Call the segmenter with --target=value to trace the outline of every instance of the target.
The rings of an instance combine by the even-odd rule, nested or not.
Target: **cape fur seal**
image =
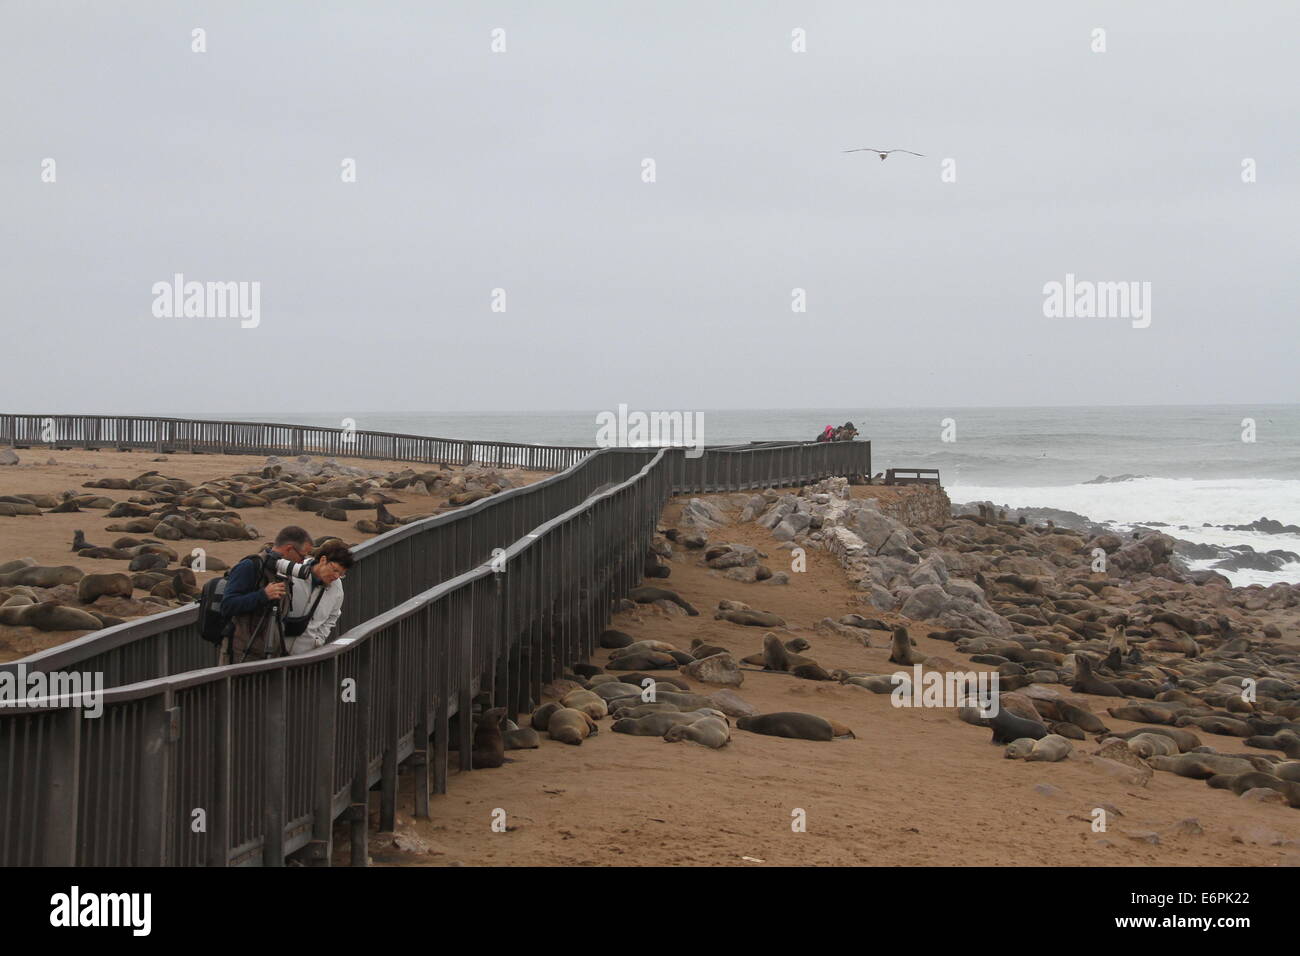
[[[716,645],[706,643],[698,638],[692,640],[690,652],[696,659],[700,659],[720,653],[730,653],[729,649]]]
[[[125,573],[113,572],[114,573],[91,574],[83,576],[78,583],[78,600],[83,603],[92,603],[102,596],[112,596],[131,597],[133,587],[131,577]]]
[[[1186,753],[1176,756],[1162,756],[1154,755],[1146,759],[1149,766],[1157,770],[1171,772],[1177,775],[1194,779],[1207,779],[1218,774],[1237,774],[1249,772],[1257,768],[1249,761],[1241,758],[1225,755],[1201,753]]]
[[[640,586],[630,590],[627,597],[639,604],[650,603],[659,600],[666,600],[677,605],[685,610],[689,616],[698,616],[699,612],[690,604],[674,591],[664,588],[649,586]]]
[[[610,660],[615,660],[630,654],[648,651],[662,653],[670,653],[677,648],[667,642],[650,639],[635,642],[625,647],[614,650],[610,655]]]
[[[1093,694],[1098,696],[1119,697],[1126,696],[1116,686],[1100,679],[1093,674],[1091,662],[1085,655],[1075,653],[1075,678],[1071,687],[1074,692]]]
[[[601,633],[599,640],[599,646],[603,648],[612,649],[624,648],[634,643],[634,638],[621,631],[611,629],[607,629]]]
[[[661,685],[671,687],[684,692],[690,692],[690,685],[678,678],[665,676],[650,675],[634,672],[621,675],[618,678],[621,682],[634,685],[640,690],[644,688],[646,680],[652,680],[656,686],[656,694],[660,691]]]
[[[502,740],[506,750],[529,749],[536,749],[540,747],[540,738],[538,732],[534,729],[529,727],[502,731]]]
[[[896,625],[891,628],[892,633],[890,662],[905,666],[912,666],[919,663],[924,663],[929,656],[914,649],[906,628]]]
[[[0,624],[33,627],[43,631],[80,630],[98,630],[103,626],[99,620],[87,612],[79,609],[63,606],[53,601],[18,606],[0,607]]]
[[[1073,749],[1073,745],[1065,737],[1055,734],[1048,734],[1034,742],[1031,752],[1024,758],[1028,761],[1056,762],[1066,758]]]
[[[992,743],[1007,744],[1021,738],[1029,738],[1037,741],[1047,736],[1049,732],[1043,724],[1017,715],[1008,710],[999,707],[998,712],[992,716],[983,718],[983,725],[992,730]]]
[[[0,575],[0,587],[25,586],[44,588],[52,588],[64,584],[72,584],[77,582],[85,575],[80,569],[72,566],[28,566]]]
[[[786,622],[783,618],[769,612],[750,610],[720,610],[714,614],[715,619],[722,620],[744,626],[768,627],[768,628],[784,626]]]
[[[530,717],[530,724],[533,729],[544,732],[547,731],[550,718],[557,711],[562,709],[562,705],[557,702],[553,701],[544,704],[537,708]]]
[[[471,765],[472,769],[489,768],[499,768],[505,761],[505,748],[500,723],[506,712],[505,707],[497,707],[484,712],[476,720],[473,738],[471,757]]]
[[[547,731],[552,739],[571,745],[579,745],[589,736],[598,733],[598,727],[590,715],[583,711],[572,708],[561,708],[550,715]]]
[[[564,708],[581,710],[594,719],[600,719],[608,716],[608,706],[606,700],[598,694],[584,689],[573,691],[563,697],[561,701]]]
[[[709,715],[695,712],[665,711],[656,711],[637,717],[626,717],[616,720],[610,729],[616,733],[643,736],[662,736],[671,728],[681,724],[688,724]]]
[[[672,655],[653,651],[646,651],[638,653],[633,653],[617,659],[609,661],[606,665],[606,670],[675,670],[677,666],[677,661]]]
[[[819,716],[797,712],[778,712],[737,718],[736,727],[757,734],[815,741],[829,741],[838,736],[854,736],[849,728]]]
[[[1192,732],[1182,729],[1170,727],[1160,727],[1144,726],[1132,730],[1120,732],[1107,731],[1104,736],[1117,738],[1125,741],[1144,734],[1160,735],[1165,736],[1173,740],[1181,752],[1189,752],[1202,745],[1200,739]],[[1095,738],[1100,741],[1102,736]]]
[[[664,733],[663,738],[666,742],[679,742],[685,740],[715,749],[721,748],[730,741],[730,729],[726,721],[717,717],[708,716],[687,724],[681,724],[671,727]]]

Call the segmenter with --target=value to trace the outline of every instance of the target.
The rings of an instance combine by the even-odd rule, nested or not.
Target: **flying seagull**
[[[884,161],[890,153],[899,152],[908,153],[915,156],[922,157],[925,155],[908,150],[902,149],[896,149],[882,150],[871,148],[858,148],[854,149],[842,150],[846,153],[861,151],[868,151],[876,153],[880,156],[881,161]]]

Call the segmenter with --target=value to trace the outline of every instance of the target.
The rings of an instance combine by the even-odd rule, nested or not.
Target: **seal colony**
[[[66,454],[80,463],[59,467],[53,477],[46,466],[23,465],[0,472],[6,493],[0,495],[0,541],[16,550],[0,556],[0,659],[10,659],[83,633],[195,601],[206,576],[222,573],[239,558],[259,548],[283,525],[308,523],[318,542],[325,540],[332,522],[352,522],[353,534],[341,528],[333,536],[358,540],[493,495],[539,476],[489,468],[438,466],[378,471],[326,460],[269,458],[263,463],[237,456],[170,456],[82,451]],[[233,460],[241,469],[220,477],[200,476],[203,466]],[[90,477],[102,465],[117,470],[137,464],[129,476]],[[390,508],[399,504],[416,513],[397,515]],[[43,561],[17,550],[31,548]],[[48,606],[42,611],[20,611],[35,605]],[[53,613],[54,607],[82,613]]]
[[[1201,862],[1294,856],[1284,835],[1261,848],[1260,839],[1285,823],[1300,768],[1286,752],[1300,743],[1283,724],[1294,723],[1296,651],[1261,632],[1272,622],[1294,635],[1295,616],[1234,609],[1232,595],[1215,616],[1187,611],[1199,590],[1138,569],[1089,588],[1090,538],[1027,525],[1012,528],[947,516],[906,524],[876,508],[882,532],[866,541],[870,557],[897,552],[814,609],[819,577],[780,576],[785,546],[804,548],[842,581],[844,534],[837,509],[811,514],[826,486],[792,494],[735,495],[671,501],[647,553],[645,589],[620,602],[590,661],[563,669],[521,725],[539,728],[540,750],[498,772],[464,781],[467,805],[496,807],[524,801],[532,820],[545,811],[526,795],[543,786],[549,802],[569,807],[553,826],[578,835],[571,854],[557,836],[536,838],[537,859],[595,862],[591,852],[608,841],[627,844],[626,813],[663,817],[652,833],[692,833],[690,821],[720,826],[740,806],[748,819],[773,803],[767,781],[782,778],[792,806],[802,806],[810,787],[826,797],[839,779],[857,781],[838,811],[859,828],[878,814],[882,787],[901,808],[893,817],[934,833],[936,807],[959,800],[1010,814],[1026,800],[1062,803],[1061,791],[1081,794],[1072,814],[1040,814],[1029,829],[1053,835],[1039,850],[1055,862],[1184,861],[1185,840],[1162,857],[1151,857],[1152,841],[1126,838],[1137,821],[1177,805],[1181,820],[1196,813],[1206,828]],[[910,714],[890,706],[900,671],[911,681],[913,667],[928,677],[971,668],[1000,678],[996,713],[985,714],[970,703]],[[1178,623],[1227,617],[1239,633],[1256,616],[1258,633],[1244,662],[1232,639],[1192,628],[1200,659],[1187,657],[1185,641],[1164,631],[1167,613]],[[571,785],[553,775],[577,759],[585,791],[614,787],[623,815],[570,804]],[[928,580],[947,596],[934,614],[903,615],[900,611]],[[795,497],[810,519],[757,521]],[[1256,699],[1246,707],[1230,677],[1252,673]],[[1093,833],[1089,812],[1098,805],[1111,812],[1111,833]],[[671,863],[666,845],[646,835],[637,852]],[[983,841],[982,860],[1015,861],[1015,852]],[[902,801],[889,784],[903,767],[914,772]],[[917,774],[937,760],[953,772],[927,783]],[[570,711],[572,725],[550,735],[547,716]],[[824,845],[799,862],[830,862],[835,852]],[[745,835],[728,829],[727,850],[741,853]],[[493,859],[496,851],[468,837],[460,843]],[[980,540],[990,527],[1010,537],[1006,544]],[[604,833],[584,843],[594,819],[606,819]],[[743,573],[760,564],[775,570],[771,578]],[[1151,796],[1138,804],[1124,797],[1146,787]],[[779,619],[750,625],[746,611]],[[771,531],[802,525],[788,540]],[[1086,850],[1061,836],[1081,832]],[[701,746],[663,750],[663,744],[692,742]],[[624,768],[637,783],[617,783]],[[878,530],[864,517],[861,531]]]

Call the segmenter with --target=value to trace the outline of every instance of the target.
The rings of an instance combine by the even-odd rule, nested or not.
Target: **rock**
[[[665,599],[657,599],[650,606],[657,608],[663,612],[668,616],[686,616],[688,613],[685,609],[674,603]]]
[[[1232,842],[1253,845],[1279,846],[1287,842],[1287,836],[1283,833],[1270,827],[1258,824],[1248,823],[1233,825],[1230,831]]]
[[[1039,783],[1034,786],[1035,792],[1045,796],[1054,797],[1063,795],[1064,791],[1060,788],[1054,785],[1047,783]]]
[[[953,599],[940,586],[932,584],[915,588],[907,598],[899,610],[900,614],[913,620],[926,620],[937,617],[951,606]]]
[[[693,662],[680,668],[681,672],[700,681],[734,687],[740,687],[743,682],[743,674],[734,658],[728,653],[720,653]]]
[[[15,465],[19,463],[20,459],[16,452],[11,448],[0,448],[0,465]]]
[[[1270,788],[1253,788],[1241,793],[1241,799],[1270,804],[1286,805],[1287,801],[1285,795],[1278,791]]]
[[[770,577],[761,580],[760,583],[771,585],[789,585],[789,576],[785,571],[772,572]]]
[[[1088,765],[1097,770],[1131,785],[1145,787],[1155,772],[1148,767],[1137,768],[1107,757],[1082,755]]]
[[[699,498],[691,498],[683,508],[681,513],[680,524],[684,526],[707,530],[713,530],[727,524],[727,519],[720,509],[713,503]]]
[[[724,546],[729,549],[706,561],[709,567],[720,570],[730,568],[755,566],[758,561],[758,553],[756,549],[750,546],[737,544]]]
[[[1134,831],[1125,835],[1130,839],[1154,845],[1160,845],[1161,841],[1158,834],[1154,831]]]
[[[1194,835],[1201,835],[1205,832],[1199,822],[1196,818],[1184,818],[1176,823],[1170,831],[1173,835],[1187,836]]]

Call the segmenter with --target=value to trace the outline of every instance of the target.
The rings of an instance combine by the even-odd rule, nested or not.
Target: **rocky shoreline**
[[[1171,566],[1184,573],[1191,572],[1190,562],[1214,562],[1202,570],[1233,572],[1247,570],[1275,573],[1283,571],[1288,564],[1300,563],[1300,553],[1279,548],[1260,551],[1250,545],[1219,545],[1194,542],[1170,535],[1175,540]],[[1094,537],[1115,532],[1112,526],[1096,522],[1086,516],[1068,510],[1049,508],[1016,508],[986,500],[954,504],[952,510],[953,516],[988,513],[1016,523],[1022,518],[1029,524],[1052,524],[1060,528],[1079,531]],[[1264,517],[1245,525],[1214,525],[1207,523],[1202,526],[1226,531],[1249,532],[1269,535],[1300,534],[1300,527]],[[1147,533],[1171,527],[1161,521],[1135,525],[1130,533]],[[1188,525],[1174,530],[1191,530]],[[1107,480],[1119,481],[1124,477]]]

